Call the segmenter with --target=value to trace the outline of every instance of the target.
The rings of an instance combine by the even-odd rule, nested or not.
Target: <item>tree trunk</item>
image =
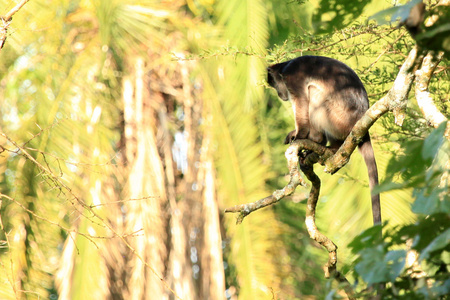
[[[166,292],[161,280],[164,275],[167,250],[166,245],[165,215],[162,208],[167,200],[164,179],[164,168],[157,148],[155,132],[155,121],[154,112],[150,103],[151,99],[145,84],[144,73],[145,67],[143,58],[137,58],[134,65],[134,78],[125,78],[123,84],[125,147],[126,159],[129,169],[126,194],[125,198],[131,200],[125,202],[126,215],[125,226],[126,232],[138,232],[127,239],[137,253],[129,253],[127,286],[130,287],[128,299],[163,299]],[[144,262],[148,263],[151,268],[147,267]]]

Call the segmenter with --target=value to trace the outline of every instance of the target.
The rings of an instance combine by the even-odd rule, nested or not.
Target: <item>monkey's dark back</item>
[[[342,62],[332,58],[321,56],[302,56],[283,63],[285,65],[280,72],[284,75],[292,75],[296,73],[300,73],[307,74],[308,77],[321,80],[328,81],[332,80],[335,81],[336,88],[347,88],[351,86],[357,88],[361,88],[365,91],[363,84],[355,72],[348,66]]]

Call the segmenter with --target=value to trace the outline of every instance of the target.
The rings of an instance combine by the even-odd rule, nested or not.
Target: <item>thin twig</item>
[[[7,21],[9,21],[15,13],[16,13],[30,0],[23,0],[14,7],[7,13],[3,16],[3,19]]]
[[[397,37],[398,38],[391,43],[388,43],[387,47],[383,50],[373,62],[367,67],[363,73],[365,74],[369,72],[372,67],[380,60],[383,55],[387,53],[388,50],[393,48],[393,47],[406,33],[406,31],[404,31]]]
[[[23,0],[19,3],[3,16],[0,16],[0,51],[3,47],[6,39],[7,34],[7,30],[11,22],[11,20],[12,16],[20,10],[29,0]]]
[[[288,164],[290,179],[289,183],[283,188],[279,190],[276,190],[273,194],[269,196],[252,203],[243,204],[232,207],[225,210],[225,212],[230,212],[239,213],[236,223],[240,224],[247,215],[254,211],[273,204],[285,197],[293,194],[295,190],[298,185],[307,186],[300,174],[298,166],[298,154],[299,144],[293,144],[286,150],[285,154]]]

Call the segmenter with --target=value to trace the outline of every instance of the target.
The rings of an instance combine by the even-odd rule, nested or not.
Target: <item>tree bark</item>
[[[428,90],[430,80],[436,68],[443,56],[443,53],[428,52],[423,61],[422,65],[420,69],[416,71],[415,90],[416,99],[419,107],[423,114],[425,118],[432,126],[436,128],[443,122],[447,121],[447,119],[437,108],[435,104],[431,95]]]

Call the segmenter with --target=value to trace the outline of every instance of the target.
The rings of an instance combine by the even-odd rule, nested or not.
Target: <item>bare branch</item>
[[[299,162],[298,152],[301,145],[300,143],[295,143],[288,147],[285,153],[286,158],[288,162],[289,173],[290,177],[290,181],[283,189],[277,190],[271,195],[252,203],[242,204],[226,209],[225,212],[230,212],[239,213],[236,223],[240,224],[247,215],[254,211],[259,209],[273,204],[281,200],[281,199],[294,193],[295,190],[298,185],[306,186],[305,182],[301,176],[298,168]]]
[[[10,23],[10,21],[5,21],[1,16],[0,18],[0,51],[3,47],[4,43],[6,39],[7,33],[7,28],[9,27]]]
[[[3,17],[4,20],[9,21],[15,13],[16,13],[30,0],[23,0],[19,3],[6,14]]]
[[[425,118],[432,126],[436,128],[443,122],[447,121],[447,118],[439,111],[435,105],[431,95],[428,90],[430,80],[436,68],[443,56],[443,52],[436,54],[430,51],[425,57],[423,61],[422,65],[420,69],[416,71],[415,90],[416,99],[419,107],[423,114]]]
[[[225,209],[225,212],[239,213],[237,220],[237,224],[242,223],[243,219],[252,212],[262,208],[276,203],[285,197],[293,194],[298,185],[306,186],[305,180],[301,177],[298,166],[299,164],[299,159],[298,154],[301,149],[310,150],[319,155],[321,159],[320,162],[325,158],[330,157],[333,153],[331,150],[319,144],[317,144],[309,140],[295,140],[288,148],[285,153],[288,164],[290,179],[289,183],[284,188],[277,190],[271,195],[252,203],[242,204]]]
[[[343,285],[345,291],[349,299],[355,299],[353,289],[344,275],[337,270],[337,246],[326,236],[319,231],[315,222],[315,213],[318,200],[319,199],[321,182],[319,177],[313,171],[313,162],[309,162],[309,163],[301,165],[301,169],[308,179],[311,181],[312,185],[310,193],[307,201],[306,216],[306,227],[311,238],[312,239],[320,244],[328,251],[329,257],[328,262],[325,264],[324,269],[325,277],[328,278],[332,277],[333,278]]]
[[[29,0],[23,0],[19,3],[7,13],[3,16],[0,16],[0,49],[2,49],[4,45],[6,38],[7,34],[7,30],[11,22],[11,20],[12,16],[20,10]]]

